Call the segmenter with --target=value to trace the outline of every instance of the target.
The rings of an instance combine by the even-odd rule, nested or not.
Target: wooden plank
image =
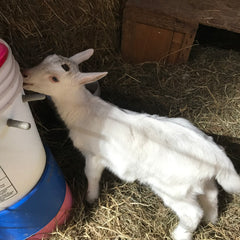
[[[186,62],[188,59],[190,54],[191,48],[193,44],[197,30],[195,29],[193,29],[193,31],[189,33],[187,33],[185,34],[182,46],[182,51],[179,52],[178,61],[181,62]]]
[[[172,31],[143,24],[139,23],[134,23],[128,20],[127,24],[127,28],[125,25],[125,32],[123,32],[122,47],[123,58],[131,62],[138,63],[146,61],[161,61],[164,57],[168,55],[171,44],[173,33]]]
[[[169,54],[167,58],[167,62],[170,64],[173,64],[178,62],[179,51],[182,51],[182,48],[184,37],[185,34],[179,32],[175,32],[174,31],[173,36],[171,43],[171,46],[169,52]]]
[[[230,31],[240,33],[240,0],[214,0],[216,1],[209,0],[199,1],[183,0],[179,1],[175,0],[128,0],[126,7],[131,8],[140,8],[147,12],[152,12],[153,14],[160,15],[164,14],[170,17],[179,19],[179,20],[191,23],[193,22],[218,28],[224,29]]]
[[[143,24],[136,23],[134,44],[135,52],[137,53],[136,58],[138,62],[149,61],[159,61],[168,54],[171,45],[171,41],[173,33],[172,31]]]
[[[179,32],[191,32],[193,28],[197,28],[198,27],[198,23],[192,20],[193,21],[183,21],[173,16],[168,15],[162,12],[160,12],[152,11],[147,8],[146,9],[141,7],[142,6],[134,6],[136,7],[126,5],[126,7],[124,10],[123,19],[123,23],[125,19],[129,20],[133,22],[136,22],[157,27],[161,26],[162,28],[169,29]]]
[[[122,55],[125,60],[134,63],[139,63],[147,61],[161,61],[165,63],[182,63],[187,61],[190,51],[191,46],[193,43],[195,34],[199,24],[191,22],[191,23],[182,21],[174,17],[170,17],[164,14],[156,14],[156,12],[149,11],[138,6],[139,7],[128,7],[124,9],[122,33]]]
[[[122,29],[121,49],[123,59],[124,59],[130,62],[133,62],[134,59],[133,58],[131,55],[131,51],[133,39],[132,29],[134,29],[134,22],[124,19]]]

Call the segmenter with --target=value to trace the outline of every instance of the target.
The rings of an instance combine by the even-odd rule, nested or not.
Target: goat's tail
[[[222,156],[218,159],[221,165],[221,170],[220,168],[216,176],[216,179],[226,192],[231,193],[240,193],[240,177],[237,173],[230,159],[225,154],[221,154]]]

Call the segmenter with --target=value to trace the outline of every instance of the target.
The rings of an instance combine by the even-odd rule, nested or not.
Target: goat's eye
[[[66,64],[64,64],[60,66],[66,71],[69,71],[70,69],[70,67]]]
[[[51,80],[56,83],[56,82],[60,82],[59,81],[57,77],[53,76],[52,78],[51,76]]]

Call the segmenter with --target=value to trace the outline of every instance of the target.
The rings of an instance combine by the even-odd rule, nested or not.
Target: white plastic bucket
[[[15,61],[10,48],[4,41],[0,39],[0,44],[4,52],[4,45],[8,48],[8,52],[0,67],[0,211],[15,203],[27,194],[36,184],[39,180],[44,170],[46,162],[46,155],[38,132],[28,104],[22,101],[22,96],[23,92],[22,85],[22,77],[20,72],[18,63]],[[32,126],[30,129],[26,130],[13,127],[7,125],[9,119],[16,120],[28,123]]]

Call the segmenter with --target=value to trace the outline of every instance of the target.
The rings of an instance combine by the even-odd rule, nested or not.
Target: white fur
[[[39,65],[25,72],[24,88],[51,96],[61,117],[65,122],[70,131],[70,135],[75,147],[81,151],[86,159],[85,171],[88,181],[87,201],[92,202],[99,196],[99,182],[103,169],[107,168],[120,178],[129,182],[138,181],[149,186],[158,195],[162,198],[166,206],[170,207],[178,216],[180,221],[173,233],[174,240],[191,240],[193,232],[203,217],[207,221],[216,222],[218,213],[217,198],[218,191],[215,185],[215,178],[227,192],[240,192],[240,178],[237,174],[231,162],[222,149],[215,144],[211,138],[195,127],[187,120],[180,118],[174,118],[160,117],[156,115],[141,114],[121,109],[104,101],[98,97],[92,95],[85,89],[84,84],[95,81],[108,73],[83,73],[79,72],[77,64],[91,56],[94,51],[88,50],[69,59],[54,55],[48,57]],[[64,63],[68,64],[71,69],[67,72],[60,66]],[[56,76],[60,81],[56,83],[51,81],[51,76]]]

